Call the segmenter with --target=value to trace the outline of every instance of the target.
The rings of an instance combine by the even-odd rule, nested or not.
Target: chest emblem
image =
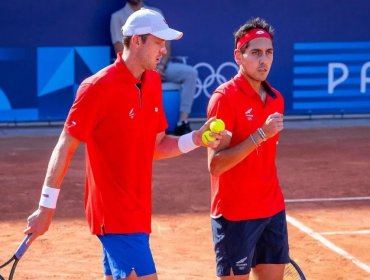
[[[128,114],[129,118],[133,119],[135,115],[134,108],[131,108],[131,109]]]
[[[252,110],[254,109],[252,108],[251,108],[247,110],[246,109],[245,114],[246,118],[250,121],[253,120],[254,116]]]

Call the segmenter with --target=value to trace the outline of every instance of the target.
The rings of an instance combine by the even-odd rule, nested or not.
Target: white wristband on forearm
[[[193,135],[194,131],[191,132],[186,134],[185,134],[179,137],[178,144],[179,150],[183,153],[187,153],[199,147],[199,146],[194,143],[193,140]]]
[[[48,208],[55,209],[56,207],[57,202],[60,190],[60,189],[49,187],[44,185],[42,189],[39,205]]]

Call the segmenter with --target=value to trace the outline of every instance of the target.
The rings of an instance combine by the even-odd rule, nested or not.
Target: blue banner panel
[[[370,68],[370,42],[309,42],[305,43],[295,43],[294,48],[293,109],[297,112],[307,113],[334,112],[348,113],[369,112],[370,106],[370,73],[367,68]]]
[[[39,117],[40,120],[64,120],[75,97],[76,91],[80,83],[86,78],[109,64],[110,60],[110,47],[94,46],[96,47],[46,47],[38,48],[37,65],[37,89]]]
[[[0,83],[0,121],[30,121],[53,120],[62,120],[66,117],[70,107],[75,97],[76,90],[81,82],[86,78],[106,66],[110,63],[110,46],[89,46],[87,47],[53,47],[27,48],[0,48],[0,70],[1,74]]]
[[[34,49],[24,48],[0,48],[0,109],[4,110],[7,109],[26,109],[35,108],[37,105],[37,98],[35,94],[36,80],[36,73],[35,69],[36,59],[36,53]]]
[[[300,114],[352,113],[370,113],[369,100],[370,64],[370,33],[369,0],[355,0],[356,4],[347,0],[326,1],[318,0],[303,1],[277,0],[248,1],[244,0],[175,0],[145,0],[145,4],[161,10],[170,26],[184,32],[182,39],[171,42],[172,56],[187,56],[187,63],[195,67],[199,74],[191,117],[204,117],[210,96],[220,84],[230,79],[238,70],[234,60],[234,32],[251,17],[263,17],[275,28],[274,44],[274,61],[268,79],[271,84],[285,96],[285,115]],[[92,0],[71,1],[59,0],[48,0],[30,1],[0,1],[0,106],[0,120],[63,119],[74,97],[76,89],[82,80],[112,61],[114,57],[110,35],[110,15],[124,6],[127,1],[117,0],[108,1]]]

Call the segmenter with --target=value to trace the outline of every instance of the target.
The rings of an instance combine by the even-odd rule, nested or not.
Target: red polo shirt
[[[128,69],[119,54],[115,63],[103,69],[96,74],[86,79],[80,86],[75,100],[67,118],[65,125],[66,132],[86,143],[86,170],[85,211],[92,233],[100,235],[104,233],[135,233],[139,232],[150,233],[151,229],[151,195],[152,165],[156,136],[167,128],[167,124],[162,104],[161,83],[159,74],[154,71],[145,71],[141,81],[136,79]],[[136,86],[141,83],[141,90]]]
[[[211,217],[223,216],[230,220],[242,220],[269,217],[279,212],[285,208],[283,195],[279,184],[275,162],[278,136],[274,136],[261,144],[259,148],[255,150],[237,165],[219,176],[211,176],[211,193],[212,197],[211,208]],[[272,95],[268,94],[264,105],[258,95],[242,75],[238,74],[232,79],[218,88],[211,97],[208,107],[208,117],[216,116],[224,120],[227,130],[232,133],[230,148],[244,140],[261,127],[269,115],[278,112],[283,113],[284,103],[282,95],[272,88]]]

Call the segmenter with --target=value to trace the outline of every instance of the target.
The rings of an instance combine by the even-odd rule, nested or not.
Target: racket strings
[[[302,279],[300,275],[294,266],[290,263],[285,266],[284,276],[284,280],[300,280]]]

